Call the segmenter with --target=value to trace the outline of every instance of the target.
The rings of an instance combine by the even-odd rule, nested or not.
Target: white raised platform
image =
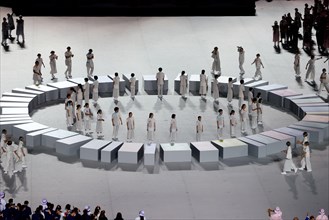
[[[95,161],[99,161],[101,158],[101,150],[111,143],[111,141],[94,139],[85,144],[80,147],[80,159],[87,160]]]
[[[116,159],[118,158],[118,152],[120,148],[123,144],[123,142],[111,142],[111,143],[101,150],[101,160],[102,162],[111,163]]]
[[[277,148],[278,149],[282,149],[282,145],[285,146],[285,144],[280,141],[276,139],[265,136],[258,134],[254,134],[256,135],[250,135],[245,137],[247,138],[256,141],[265,145],[266,147],[266,154],[265,156],[272,154],[274,152],[278,152]]]
[[[188,87],[188,91],[194,95],[199,95],[200,85],[200,75],[198,74],[192,74],[189,79],[188,81],[189,81]]]
[[[56,152],[66,156],[77,156],[80,154],[79,151],[81,146],[92,140],[92,138],[84,135],[75,135],[70,137],[58,140],[57,140],[55,144]]]
[[[290,97],[302,95],[302,93],[294,91],[295,90],[288,89],[284,89],[282,90],[278,90],[270,91],[268,94],[268,101],[270,104],[281,108],[282,107],[284,106],[284,102],[285,98]]]
[[[270,131],[266,131],[259,134],[261,135],[275,139],[281,142],[281,147],[269,148],[267,150],[267,154],[271,154],[280,153],[281,151],[286,149],[286,142],[289,141],[293,147],[295,144],[295,138],[292,136],[275,131],[271,130]]]
[[[245,143],[235,138],[230,138],[232,139],[224,139],[223,141],[217,140],[210,141],[216,148],[218,148],[220,157],[224,159],[240,157],[248,156],[248,145]]]
[[[237,80],[237,81],[233,83],[233,94],[235,98],[238,98],[239,92],[240,80]],[[255,79],[249,78],[245,78],[243,79],[244,81],[244,86],[246,86],[248,84],[255,82]],[[245,97],[247,97],[248,92],[245,88]]]
[[[268,84],[270,85],[259,86],[254,88],[254,94],[255,96],[260,92],[264,103],[267,103],[268,101],[268,94],[270,91],[279,90],[287,89],[288,87],[284,85],[276,84]]]
[[[61,82],[48,83],[47,86],[52,87],[58,89],[59,94],[59,98],[62,99],[66,99],[66,97],[71,87],[76,88],[77,85],[74,83],[67,81],[59,81]]]
[[[145,143],[144,146],[144,165],[147,166],[154,166],[155,164],[155,156],[157,149],[157,144],[155,143],[150,143],[152,144]]]
[[[26,147],[32,149],[30,148],[41,147],[41,135],[45,133],[51,132],[57,130],[57,128],[48,128],[44,129],[33,132],[26,134]]]
[[[41,141],[42,146],[43,146],[54,149],[56,148],[56,141],[59,140],[64,139],[69,137],[78,135],[78,133],[73,132],[65,130],[59,129],[54,131],[42,134],[41,137],[42,143]]]
[[[245,90],[248,94],[249,91],[249,88],[254,88],[262,86],[269,85],[269,82],[264,80],[257,80],[259,81],[255,81],[251,83],[245,85]],[[254,91],[254,96],[256,96],[255,92]]]
[[[12,93],[22,94],[26,94],[37,95],[38,103],[38,105],[44,104],[46,101],[46,93],[44,92],[27,89],[19,88],[14,88],[13,90],[12,88]]]
[[[33,120],[20,120],[18,119],[14,121],[4,121],[0,122],[0,131],[3,131],[1,130],[6,129],[8,135],[12,135],[13,133],[13,126],[21,124],[33,123]]]
[[[205,141],[201,142],[192,142],[190,143],[190,147],[192,151],[192,155],[195,159],[201,163],[204,162],[218,162],[219,160],[219,151],[212,143],[208,141]]]
[[[266,157],[266,145],[262,143],[249,139],[245,137],[239,137],[238,139],[242,141],[248,145],[248,155],[251,156],[259,158]]]
[[[36,91],[44,92],[46,95],[46,101],[53,101],[58,100],[59,96],[59,94],[58,89],[51,87],[43,85],[35,86],[37,85],[29,85],[31,86],[27,86],[24,88]]]
[[[13,126],[13,136],[14,140],[18,141],[18,139],[21,135],[26,141],[26,134],[32,132],[44,129],[49,128],[48,126],[34,122],[32,123],[17,125]]]
[[[191,149],[187,143],[175,143],[172,145],[169,143],[163,143],[161,144],[160,145],[160,157],[162,160],[162,161],[166,163],[171,162],[191,162]]]
[[[142,159],[144,150],[143,145],[145,144],[141,143],[124,143],[118,152],[118,163],[137,164]]]

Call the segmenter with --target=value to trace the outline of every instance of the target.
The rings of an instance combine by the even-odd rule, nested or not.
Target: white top
[[[41,67],[43,64],[43,58],[39,57],[41,58],[38,58],[35,60],[39,62],[38,68],[39,67],[40,70],[41,68]]]
[[[307,68],[315,68],[315,60],[314,59],[310,59],[307,64],[310,66]]]
[[[55,54],[51,54],[49,57],[50,60],[50,64],[56,62],[55,60],[57,59],[57,55]]]
[[[196,129],[197,133],[199,133],[203,132],[203,126],[202,121],[197,120],[196,123]]]
[[[240,51],[239,54],[239,63],[244,63],[245,57],[245,51]]]
[[[187,75],[181,75],[180,78],[180,85],[183,86],[187,86]]]
[[[244,98],[244,94],[245,88],[243,84],[242,83],[239,87],[239,98],[245,99]]]
[[[164,83],[165,74],[163,72],[159,72],[156,74],[157,84],[159,85],[163,85]]]
[[[133,87],[135,87],[136,79],[135,77],[131,77],[129,81],[130,82],[130,86]]]
[[[248,94],[248,101],[249,105],[252,103],[253,95],[252,91],[249,91]]]
[[[119,89],[120,79],[120,77],[119,76],[115,76],[113,79],[113,81],[114,85],[113,85],[115,89]]]
[[[133,130],[134,128],[134,117],[132,116],[133,117],[129,117],[126,119],[127,129],[129,130]]]
[[[101,114],[97,114],[97,121],[102,122],[104,121],[101,119],[103,119],[103,115]]]
[[[207,76],[204,74],[200,74],[200,86],[207,86]]]
[[[288,146],[286,155],[286,159],[292,159],[292,151],[291,146]]]
[[[99,83],[98,80],[95,80],[93,83],[93,92],[98,92]]]
[[[1,136],[0,147],[4,147],[6,138],[6,135],[5,134],[1,134]]]
[[[65,54],[65,58],[67,61],[71,61],[71,59],[72,55],[73,55],[71,51],[66,51]]]
[[[233,126],[237,125],[237,121],[235,115],[230,115],[230,122],[231,126]]]
[[[84,91],[85,94],[89,94],[89,90],[90,86],[88,82],[86,82],[83,87]]]
[[[77,120],[81,121],[82,120],[82,116],[81,118],[82,115],[81,112],[81,108],[77,110],[76,109]]]
[[[175,131],[177,131],[177,126],[176,119],[171,119],[170,128],[170,132]]]
[[[121,120],[121,114],[119,112],[115,112],[112,114],[112,118],[114,125],[115,126],[116,126],[120,125],[121,121],[120,118]]]
[[[88,120],[91,118],[91,111],[89,107],[88,108],[84,108],[84,111],[85,119]]]
[[[215,61],[220,61],[219,54],[218,50],[216,53],[212,53],[212,56],[211,56],[214,60]]]
[[[310,157],[310,151],[309,146],[307,146],[303,145],[303,150],[305,154],[305,157]]]
[[[83,94],[81,89],[79,88],[77,91],[77,99],[82,99],[83,98]]]
[[[153,118],[148,118],[147,121],[147,128],[150,129],[154,129],[155,127],[155,119]]]
[[[76,102],[76,92],[72,91],[71,94],[71,99],[73,103]]]
[[[246,121],[247,119],[247,112],[248,114],[247,110],[241,109],[240,112],[240,120],[242,121]]]
[[[220,114],[218,114],[217,119],[217,127],[219,128],[223,128],[224,126],[224,116]]]
[[[257,103],[252,103],[251,106],[251,115],[253,116],[257,116]]]
[[[257,108],[258,108],[257,112],[258,114],[262,114],[263,112],[263,108],[261,103],[257,103]]]
[[[260,58],[255,58],[254,63],[255,61],[256,68],[260,68],[262,64],[262,62]]]
[[[92,60],[94,57],[93,53],[88,53],[86,54],[87,60],[87,62],[92,62]]]

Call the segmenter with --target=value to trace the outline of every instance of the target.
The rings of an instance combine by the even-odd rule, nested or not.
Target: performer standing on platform
[[[39,52],[37,55],[36,61],[40,62],[39,63],[38,65],[39,71],[41,75],[40,74],[41,79],[41,83],[43,81],[42,72],[41,71],[42,65],[45,69],[44,61],[43,63],[43,58],[41,58],[41,54]]]
[[[156,130],[156,124],[153,113],[151,113],[150,112],[149,117],[147,121],[147,139],[149,144],[151,144],[154,139],[154,133]]]
[[[250,87],[249,89],[248,96],[248,112],[251,117],[252,107],[253,93],[253,88]]]
[[[294,65],[295,75],[296,77],[300,77],[300,52],[298,49],[294,57]]]
[[[183,71],[181,72],[180,81],[180,93],[183,99],[184,97],[184,99],[187,97],[185,96],[187,92],[188,81],[188,77],[189,76],[185,75],[185,71]]]
[[[307,70],[305,78],[304,82],[305,81],[306,83],[307,79],[308,81],[309,75],[311,79],[313,84],[315,83],[314,78],[315,80],[315,61],[321,59],[322,59],[322,57],[318,58],[316,58],[316,60],[314,55],[311,55],[311,59],[308,62],[305,69],[307,69]]]
[[[218,139],[221,140],[222,140],[223,134],[223,129],[225,126],[224,121],[223,110],[221,109],[219,109],[218,112],[216,123]]]
[[[244,91],[245,93],[244,81],[242,78],[240,81],[239,92],[238,96],[239,98],[238,107],[241,108],[241,106],[244,100]]]
[[[72,100],[68,100],[66,104],[66,109],[65,107],[66,113],[66,121],[67,127],[71,127],[73,124],[73,116],[74,118],[73,111],[73,104]]]
[[[87,70],[87,77],[91,78],[93,77],[94,65],[93,61],[94,57],[94,54],[92,52],[94,51],[91,49],[88,50],[90,51],[86,54],[87,60],[86,64]]]
[[[243,66],[245,59],[245,52],[243,48],[244,47],[238,46],[239,58],[239,62],[240,76],[241,76],[245,74],[245,70],[244,70]]]
[[[135,88],[136,81],[135,74],[133,73],[131,73],[131,77],[129,81],[130,83],[131,99],[132,97],[133,101],[136,93]]]
[[[246,104],[242,104],[241,106],[240,113],[241,130],[241,133],[244,134],[246,133],[247,119],[247,114],[248,114],[247,110],[246,106],[247,108]]]
[[[82,84],[78,84],[77,93],[77,104],[78,104],[82,106],[82,103],[84,91]]]
[[[115,77],[113,79],[113,92],[114,102],[117,102],[118,101],[119,93],[120,78],[118,73],[116,71],[115,73]]]
[[[158,69],[159,72],[156,75],[157,86],[158,92],[158,97],[161,99],[163,96],[163,91],[164,81],[165,75],[162,71],[162,68],[161,67],[159,68]]]
[[[232,103],[233,95],[233,80],[234,79],[230,78],[228,80],[228,89],[227,94],[228,106],[232,106],[231,101]]]
[[[219,94],[218,84],[218,80],[217,80],[219,76],[220,75],[215,75],[213,82],[213,87],[212,85],[213,91],[213,97],[215,102],[218,102]]]
[[[90,109],[89,107],[89,103],[85,103],[84,108],[85,106],[84,111],[84,119],[85,127],[84,125],[85,129],[85,134],[88,135],[92,134],[91,129],[91,122],[93,114]]]
[[[279,47],[279,34],[280,36],[279,30],[279,26],[277,21],[275,21],[273,26],[272,27],[273,33],[273,37],[274,47]]]
[[[208,78],[206,74],[205,76],[205,70],[202,70],[200,76],[200,87],[199,92],[201,96],[201,98],[205,99],[207,91],[208,83]]]
[[[37,85],[41,84],[41,74],[39,68],[39,62],[37,61],[35,61],[35,65],[33,67],[33,77],[34,85],[39,86]]]
[[[19,19],[16,19],[17,25],[16,33],[17,37],[16,40],[19,44],[19,36],[22,35],[22,39],[23,39],[22,43],[24,44],[25,42],[24,27],[24,20],[22,19],[22,15],[19,15]]]
[[[97,112],[97,117],[96,128],[97,138],[102,138],[104,137],[103,132],[103,124],[104,120],[103,116],[102,111],[100,108]]]
[[[117,141],[118,141],[118,133],[120,125],[124,124],[122,122],[122,120],[121,115],[119,111],[119,107],[115,107],[114,109],[114,113],[112,115],[113,134],[112,140]]]
[[[196,141],[201,141],[201,137],[203,132],[203,128],[202,117],[200,116],[198,116],[196,124]]]
[[[260,80],[262,79],[261,67],[265,68],[264,67],[264,66],[260,58],[260,54],[256,54],[256,58],[254,60],[251,64],[251,65],[255,64],[256,68],[255,77],[254,75],[253,79]]]
[[[54,74],[58,73],[57,72],[56,61],[58,58],[58,57],[55,53],[55,51],[51,51],[50,54],[49,58],[50,60],[50,69],[51,67],[50,73],[52,77],[51,80],[57,79],[56,78]]]
[[[259,98],[257,104],[257,121],[259,125],[262,125],[263,123],[262,119],[263,109],[262,102],[262,98]]]
[[[85,103],[89,103],[90,90],[90,86],[88,81],[90,80],[88,78],[84,78],[85,83],[83,87],[84,95],[84,97]]]
[[[132,142],[132,140],[134,137],[135,122],[134,120],[133,113],[131,112],[129,112],[128,117],[126,120],[127,132],[127,142]]]
[[[76,131],[80,132],[81,131],[83,130],[82,123],[83,121],[81,109],[81,105],[79,103],[76,108]]]
[[[251,111],[251,127],[254,131],[257,127],[257,110],[258,112],[257,103],[257,98],[253,98],[252,100]]]
[[[98,76],[95,75],[94,77],[93,86],[93,91],[92,95],[94,102],[95,107],[97,104],[97,102],[99,97],[98,92],[99,94],[99,87]]]
[[[327,75],[326,70],[324,67],[322,70],[322,74],[320,76],[320,85],[318,90],[316,94],[319,96],[321,93],[324,86],[327,92],[328,95],[329,93],[329,84],[327,80]]]
[[[71,51],[71,47],[67,47],[67,50],[64,55],[65,55],[65,64],[67,67],[66,71],[64,72],[66,79],[71,78],[72,78],[72,73],[71,75],[72,69],[72,59],[70,58],[74,57],[74,56]]]
[[[235,138],[236,137],[235,132],[236,127],[237,123],[237,121],[235,115],[235,111],[233,110],[231,110],[230,115],[230,134],[231,138]]]
[[[212,73],[215,75],[221,75],[221,70],[220,61],[218,47],[214,47],[214,51],[213,49],[211,57],[213,58],[212,69]]]
[[[170,127],[169,132],[170,130],[170,141],[172,145],[174,143],[176,139],[176,135],[178,130],[177,128],[176,115],[174,114],[172,114],[171,118]]]
[[[17,170],[23,171],[21,170],[27,168],[26,160],[27,156],[28,153],[26,148],[24,146],[24,140],[22,136],[21,137],[20,135],[17,149],[17,153],[19,157],[17,161],[18,161],[17,164]]]
[[[302,154],[301,167],[298,169],[301,170],[307,169],[307,172],[311,172],[312,170],[310,160],[310,152],[309,143],[307,140],[303,145],[303,150]]]
[[[287,174],[287,172],[291,172],[291,170],[294,170],[295,174],[297,171],[297,169],[295,165],[292,160],[292,153],[291,144],[288,140],[288,142],[286,142],[287,148],[288,149],[283,151],[285,154],[286,152],[286,157],[283,169],[283,172],[280,174]]]
[[[2,46],[7,46],[7,40],[9,37],[9,32],[7,20],[4,16],[3,18],[2,27]]]

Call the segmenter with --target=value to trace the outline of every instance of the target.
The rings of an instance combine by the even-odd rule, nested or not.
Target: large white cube
[[[92,140],[80,147],[80,159],[87,160],[95,161],[99,161],[101,158],[101,150],[111,143],[110,141],[94,139]]]
[[[202,142],[191,142],[190,145],[192,152],[192,156],[198,161],[202,163],[203,162],[215,162],[219,161],[219,150],[210,143],[212,142],[206,141]]]
[[[171,162],[191,162],[191,149],[188,143],[173,143],[175,144],[168,143],[163,143],[161,144],[160,145],[160,157],[162,160],[162,161],[166,163]]]
[[[155,156],[157,148],[156,147],[156,143],[153,143],[149,144],[144,144],[144,165],[147,166],[154,166],[155,162]]]
[[[44,129],[33,132],[26,134],[26,147],[32,149],[30,148],[39,147],[41,146],[41,135],[45,133],[47,133],[58,129],[56,128],[48,128]]]
[[[218,148],[220,157],[224,159],[233,158],[239,157],[248,156],[248,145],[245,143],[237,139],[233,138],[231,139],[224,139],[223,141],[217,140],[211,141],[211,142],[214,146]]]
[[[143,156],[144,149],[143,146],[145,144],[141,143],[124,143],[118,152],[118,162],[121,163],[133,164],[137,164],[139,161]]]
[[[92,139],[93,138],[82,135],[77,135],[73,136],[59,140],[57,140],[55,145],[56,151],[56,152],[66,156],[78,156],[80,151],[80,147],[86,143],[92,140]]]
[[[42,134],[41,145],[50,148],[55,149],[56,145],[56,141],[62,139],[77,135],[79,134],[77,133],[65,130],[59,129],[54,131]]]
[[[123,144],[123,142],[111,142],[111,143],[101,150],[101,160],[102,162],[111,163],[116,159],[118,158],[118,152],[120,148]]]

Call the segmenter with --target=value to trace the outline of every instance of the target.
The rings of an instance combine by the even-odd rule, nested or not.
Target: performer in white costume
[[[6,149],[6,157],[4,163],[4,172],[5,174],[9,174],[16,173],[17,171],[15,168],[15,158],[19,158],[18,154],[17,153],[17,146],[16,144],[15,146],[11,140],[8,140],[6,146],[5,151]]]
[[[37,61],[35,61],[35,65],[33,67],[33,77],[34,85],[39,86],[37,85],[41,84],[41,75],[39,66],[39,62]]]
[[[169,131],[170,131],[170,142],[173,144],[175,142],[178,129],[177,127],[176,116],[175,114],[172,114],[171,119]]]
[[[156,130],[156,124],[153,113],[151,113],[150,112],[149,117],[147,120],[147,139],[149,144],[151,144],[154,139],[154,133]]]
[[[77,104],[78,104],[82,106],[82,103],[84,91],[82,84],[78,84],[77,93]]]
[[[129,112],[128,117],[126,120],[127,132],[127,142],[132,142],[132,140],[134,137],[135,122],[134,120],[133,113],[131,112]]]
[[[259,125],[262,125],[263,123],[263,119],[262,121],[263,115],[263,109],[262,102],[262,98],[259,98],[257,104],[257,121]]]
[[[303,145],[303,150],[302,154],[301,167],[298,169],[301,170],[307,169],[307,172],[311,172],[312,170],[310,159],[310,152],[309,143],[307,140]]]
[[[239,58],[239,62],[240,76],[244,75],[245,71],[243,67],[244,62],[245,58],[245,52],[243,48],[244,47],[238,46]]]
[[[224,120],[223,110],[221,109],[219,109],[218,111],[217,120],[216,118],[216,123],[218,138],[220,140],[222,140],[223,136],[223,128],[225,127]]]
[[[84,95],[84,99],[85,103],[88,103],[89,105],[90,93],[90,86],[88,81],[90,80],[88,78],[84,78],[85,83],[83,87]]]
[[[253,98],[252,100],[251,111],[251,128],[255,130],[257,127],[257,114],[258,110],[257,105],[257,98]]]
[[[211,57],[213,58],[212,69],[212,73],[215,75],[221,75],[221,70],[220,61],[218,47],[214,47],[214,49],[213,49]]]
[[[66,71],[64,72],[66,79],[71,78],[72,78],[72,57],[74,57],[74,56],[71,51],[71,47],[67,47],[67,50],[64,55],[65,55],[65,64],[67,67]]]
[[[241,106],[240,113],[241,130],[241,133],[244,134],[246,133],[247,121],[247,114],[248,116],[247,108],[246,104],[242,104]]]
[[[41,54],[39,53],[38,52],[37,57],[35,61],[38,61],[39,74],[40,72],[41,76],[40,74],[41,79],[41,83],[43,81],[41,67],[42,69],[42,65],[45,69],[44,61],[43,63],[43,58],[41,58]]]
[[[90,48],[87,54],[86,53],[87,62],[86,60],[87,73],[87,77],[93,78],[91,77],[93,77],[94,65],[93,58],[94,60],[94,54],[92,52],[94,51],[91,49]]]
[[[217,102],[219,97],[218,81],[218,77],[220,76],[216,75],[215,76],[213,82],[213,87],[212,85],[213,91],[213,97],[215,102]]]
[[[120,78],[118,73],[116,71],[115,73],[115,77],[113,79],[113,95],[115,103],[117,100],[118,102],[119,92]]]
[[[322,57],[318,58],[316,58],[316,60],[314,55],[311,55],[311,58],[306,65],[305,69],[307,69],[307,70],[306,74],[305,79],[304,81],[306,82],[308,80],[309,76],[312,81],[312,83],[315,83],[314,78],[315,80],[315,61],[321,59],[322,59]]]
[[[256,79],[261,80],[262,78],[261,67],[265,68],[264,67],[264,66],[260,58],[260,54],[256,54],[256,58],[254,60],[251,64],[251,65],[255,64],[256,68],[256,70],[255,74],[253,78]]]
[[[104,120],[103,116],[102,111],[100,108],[97,112],[97,116],[96,129],[97,138],[101,138],[104,137],[103,132],[103,126]]]
[[[201,141],[202,134],[203,132],[203,128],[202,117],[200,116],[198,116],[196,123],[196,141]]]
[[[189,76],[185,75],[185,71],[183,71],[181,72],[180,81],[180,96],[181,94],[182,98],[186,98],[187,89],[188,85],[188,77]]]
[[[0,147],[0,162],[3,162],[3,158],[5,155],[5,151],[6,153],[5,149],[7,140],[7,130],[5,129],[3,129],[1,134]]]
[[[122,122],[122,120],[121,115],[119,111],[119,107],[115,107],[114,109],[114,113],[112,115],[112,121],[113,131],[113,135],[112,140],[117,141],[118,141],[118,133],[120,125],[124,124]]]
[[[320,76],[320,85],[318,90],[316,94],[319,95],[321,94],[323,87],[326,89],[328,95],[329,93],[329,84],[327,80],[327,75],[325,67],[324,69],[323,67],[322,72]]]
[[[228,85],[227,96],[228,105],[231,106],[232,106],[231,101],[232,103],[233,95],[233,80],[234,79],[230,78],[228,79],[228,83],[227,87]]]
[[[85,103],[84,108],[84,121],[85,133],[86,135],[90,135],[92,133],[91,130],[91,122],[93,114],[90,109],[89,107],[89,103]]]
[[[93,84],[92,97],[95,105],[96,105],[99,97],[98,92],[99,94],[99,87],[98,76],[95,75],[94,78]]]
[[[161,67],[159,68],[158,69],[159,72],[156,75],[157,86],[158,92],[158,97],[161,98],[162,98],[163,94],[163,90],[164,82],[165,75],[162,71],[162,68]]]
[[[251,117],[252,107],[253,93],[253,88],[250,87],[249,89],[248,96],[248,112]]]
[[[282,152],[286,153],[286,158],[284,164],[283,170],[281,174],[287,174],[287,172],[291,172],[293,170],[296,174],[297,170],[297,169],[295,165],[292,160],[292,154],[291,143],[288,141],[287,143],[286,141],[287,149]]]
[[[17,150],[17,154],[19,158],[17,158],[16,169],[19,171],[23,171],[21,170],[27,168],[27,166],[26,159],[28,154],[27,150],[24,146],[24,140],[22,136],[20,136],[19,139]]]
[[[136,82],[136,78],[134,73],[131,73],[131,77],[129,81],[130,83],[131,98],[134,99],[136,92],[135,88],[136,84],[135,86]]]
[[[239,91],[238,98],[239,96],[238,108],[241,108],[242,103],[243,105],[244,97],[245,88],[244,85],[244,81],[242,78],[240,81]]]
[[[236,137],[235,133],[237,122],[235,115],[235,111],[233,110],[231,110],[230,115],[230,134],[231,138],[232,138]]]
[[[76,110],[76,131],[78,131],[79,132],[83,130],[83,120],[82,115],[81,106],[82,105],[78,104]]]
[[[208,82],[208,78],[206,74],[205,76],[205,70],[202,70],[200,76],[200,87],[199,92],[201,96],[201,98],[205,98],[207,93]]]
[[[67,127],[71,127],[73,124],[73,120],[74,116],[73,111],[73,104],[72,100],[68,100],[66,104],[65,111],[66,109],[66,121]]]
[[[296,77],[300,77],[300,54],[299,50],[298,50],[294,57],[294,65],[295,75]]]
[[[54,80],[56,78],[54,74],[58,73],[57,72],[56,61],[58,58],[58,57],[55,53],[55,51],[51,51],[50,54],[49,58],[50,60],[50,69],[51,67],[50,73],[52,77],[51,80]]]

